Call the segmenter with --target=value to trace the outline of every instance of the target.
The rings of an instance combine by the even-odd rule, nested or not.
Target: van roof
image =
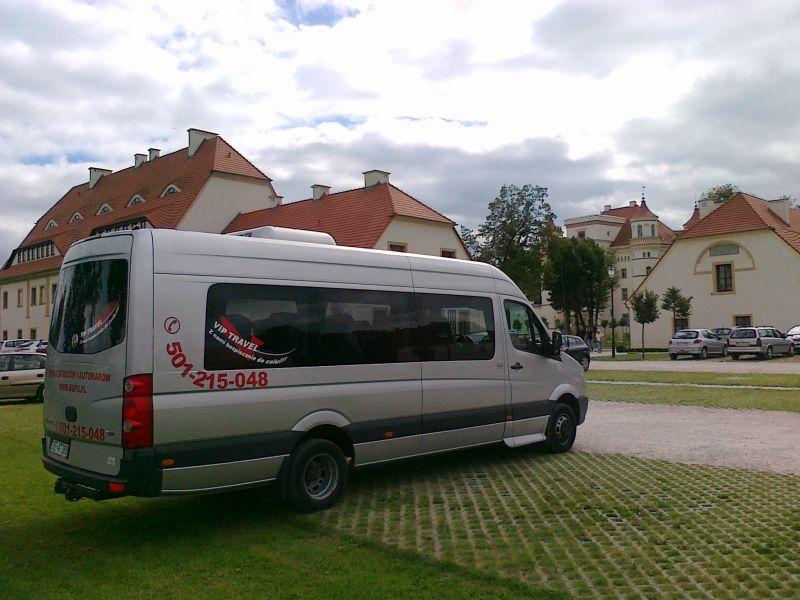
[[[508,276],[494,266],[480,262],[417,254],[311,243],[163,229],[146,229],[142,230],[115,232],[87,239],[125,235],[133,235],[135,239],[151,235],[156,261],[156,272],[174,272],[178,269],[187,274],[218,274],[222,272],[229,277],[248,277],[243,273],[237,274],[232,268],[229,258],[274,259],[296,262],[319,262],[338,266],[395,269],[412,272],[415,286],[447,289],[451,284],[432,285],[438,273],[461,281],[451,289],[478,290],[487,287],[486,279],[493,280],[492,291],[523,298],[524,294]],[[160,260],[159,256],[204,256],[202,261],[181,262],[179,267],[174,259]],[[472,278],[482,279],[484,283],[476,288],[464,282]],[[214,257],[225,261],[224,267]]]

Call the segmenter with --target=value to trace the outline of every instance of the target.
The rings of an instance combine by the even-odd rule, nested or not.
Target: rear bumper
[[[128,495],[154,497],[161,493],[161,470],[156,467],[155,453],[152,448],[139,450],[126,451],[120,467],[119,475],[109,476],[67,465],[56,460],[47,454],[46,438],[42,438],[42,460],[45,469],[59,477],[53,490],[57,493],[65,495],[67,499],[89,498],[99,500],[121,497]],[[124,486],[124,491],[112,492],[109,488],[119,489],[120,485]]]
[[[582,395],[578,397],[579,410],[580,414],[578,417],[578,425],[582,424],[585,420],[588,409],[589,399],[587,395]]]
[[[764,354],[766,350],[766,347],[749,346],[743,347],[728,346],[728,354],[750,354],[757,355]]]
[[[702,350],[702,346],[683,346],[679,347],[668,347],[668,354],[687,355],[697,355],[701,354]]]

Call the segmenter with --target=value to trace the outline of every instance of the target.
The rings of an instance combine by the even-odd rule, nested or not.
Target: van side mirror
[[[552,333],[552,343],[551,341],[552,346],[553,354],[559,354],[562,348],[563,344],[563,337],[561,333],[557,331]]]

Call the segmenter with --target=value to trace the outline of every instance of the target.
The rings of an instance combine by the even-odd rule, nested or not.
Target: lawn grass
[[[41,468],[40,455],[41,405],[0,406],[0,598],[28,598],[121,597],[125,598],[190,597],[360,598],[373,597],[481,598],[562,597],[516,580],[503,579],[496,574],[459,567],[339,532],[322,524],[318,518],[296,514],[268,499],[263,490],[209,496],[151,499],[130,498],[97,503],[89,501],[69,503],[52,493],[53,477]]]
[[[800,375],[786,374],[730,373],[695,372],[670,372],[602,370],[602,365],[586,373],[587,381],[605,380],[610,381],[681,383],[739,386],[788,387],[797,387],[800,392]]]
[[[592,362],[617,362],[640,361],[645,360],[649,361],[654,360],[668,360],[668,356],[666,352],[645,352],[645,358],[642,358],[641,352],[637,352],[633,350],[622,354],[618,354],[614,359],[609,355],[605,355],[597,356],[593,354],[591,358]]]
[[[779,411],[800,412],[800,392],[780,390],[726,389],[717,389],[676,385],[670,386],[617,385],[589,382],[587,386],[589,398],[594,401],[610,401],[655,404],[691,405],[715,408],[752,409]]]

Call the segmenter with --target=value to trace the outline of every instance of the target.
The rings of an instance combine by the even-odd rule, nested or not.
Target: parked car
[[[786,337],[794,344],[796,349],[800,344],[800,324],[792,326],[787,332]]]
[[[23,352],[27,352],[46,353],[48,348],[48,341],[43,339],[37,340],[32,340],[25,343],[19,346],[18,350]]]
[[[727,341],[730,335],[734,328],[724,327],[720,327],[718,328],[713,328],[709,330],[712,333],[725,341]]]
[[[43,399],[43,395],[46,355],[42,354],[18,352],[6,352],[0,356],[0,399],[35,399],[41,402]]]
[[[696,359],[704,359],[711,355],[726,356],[728,351],[726,343],[723,339],[706,329],[683,329],[675,333],[669,342],[668,349],[669,359],[676,360],[679,355],[689,355]]]
[[[563,335],[563,351],[575,360],[580,363],[584,371],[588,371],[591,360],[591,349],[586,345],[585,341],[578,336],[568,335]]]
[[[792,357],[795,352],[795,346],[793,342],[773,327],[769,326],[759,326],[757,327],[743,327],[734,329],[728,341],[728,351],[732,359],[736,360],[743,355],[751,355],[770,360],[775,354],[784,354]]]
[[[29,339],[14,339],[10,340],[6,340],[0,341],[0,353],[10,352],[14,352],[19,351],[21,347],[33,341]]]

